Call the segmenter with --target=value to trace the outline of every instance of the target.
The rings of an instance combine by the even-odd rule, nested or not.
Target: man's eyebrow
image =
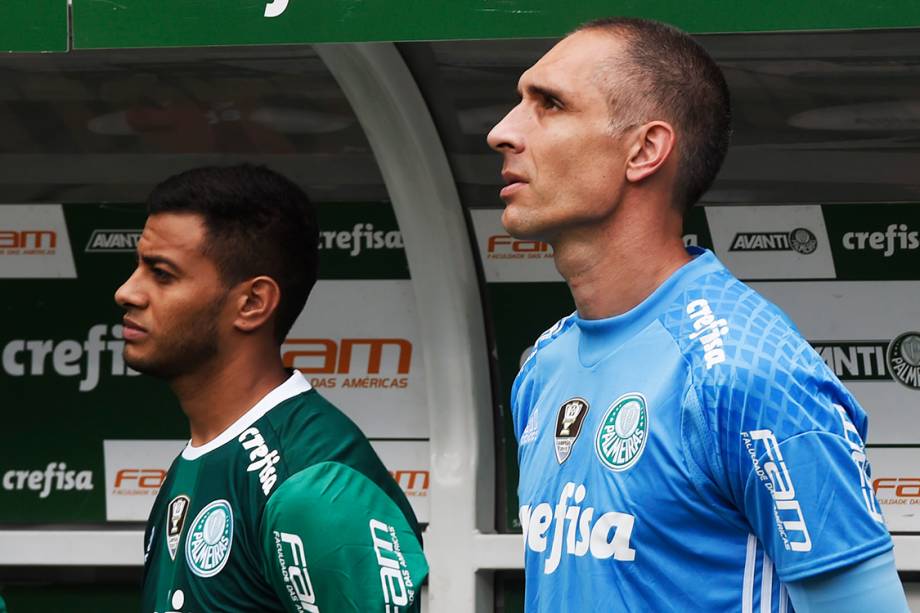
[[[156,265],[165,265],[177,271],[180,270],[178,265],[170,259],[163,256],[155,255],[142,255],[138,253],[138,259],[150,268]]]
[[[548,86],[532,84],[526,85],[526,90],[529,95],[546,99],[553,99],[562,102],[566,99],[560,91]],[[520,89],[518,89],[518,93],[520,94]]]

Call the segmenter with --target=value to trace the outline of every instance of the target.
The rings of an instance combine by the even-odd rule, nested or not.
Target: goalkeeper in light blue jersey
[[[503,155],[503,225],[513,236],[551,242],[557,267],[570,286],[578,310],[543,333],[515,381],[511,401],[520,462],[519,499],[525,554],[527,612],[656,611],[824,612],[908,610],[894,564],[891,541],[872,490],[864,447],[867,415],[780,310],[731,275],[711,252],[682,245],[682,217],[713,181],[727,150],[730,120],[728,90],[719,69],[696,41],[672,27],[642,19],[611,19],[589,23],[561,41],[519,79],[520,102],[488,135],[489,144]]]

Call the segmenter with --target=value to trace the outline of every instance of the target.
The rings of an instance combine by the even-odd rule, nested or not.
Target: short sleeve
[[[755,533],[775,563],[779,577],[788,582],[810,577],[878,555],[892,547],[870,484],[864,450],[840,434],[823,431],[810,431],[782,439],[769,429],[753,429],[742,432],[741,443],[750,463],[744,477],[743,511]]]
[[[421,583],[427,575],[428,567],[419,541],[412,527],[399,508],[378,486],[362,474],[342,464],[325,462],[307,468],[287,479],[266,504],[261,527],[266,577],[287,611],[335,613],[362,613],[368,611],[384,611],[390,613],[417,611]]]
[[[532,377],[529,376],[531,370],[530,361],[522,367],[522,368],[514,380],[510,396],[512,422],[514,427],[514,434],[519,445],[525,442],[521,440],[530,417],[530,410],[533,385]]]

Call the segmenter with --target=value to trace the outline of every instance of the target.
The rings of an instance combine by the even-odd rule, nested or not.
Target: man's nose
[[[143,308],[147,304],[142,292],[141,293],[137,277],[141,268],[136,268],[132,274],[116,291],[114,295],[115,302],[123,308],[127,309],[132,307],[137,308]]]
[[[509,111],[492,129],[487,136],[487,142],[492,149],[501,153],[509,151],[516,152],[520,152],[523,148],[523,141],[521,134],[519,117],[521,110],[520,104]]]

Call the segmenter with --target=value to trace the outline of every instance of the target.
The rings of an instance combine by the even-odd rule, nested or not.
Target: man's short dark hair
[[[168,213],[194,213],[202,216],[206,232],[204,253],[214,261],[224,283],[230,286],[259,275],[269,276],[278,283],[281,293],[276,315],[274,334],[280,345],[304,306],[318,275],[318,229],[315,209],[301,188],[285,177],[265,167],[243,164],[238,166],[197,168],[170,177],[155,187],[147,202],[147,214]]]
[[[627,118],[635,124],[658,119],[666,120],[677,129],[680,156],[674,196],[675,203],[689,210],[712,184],[722,164],[729,144],[731,117],[729,91],[722,72],[703,47],[686,33],[670,25],[645,19],[616,17],[594,20],[581,25],[576,31],[598,30],[617,35],[626,43],[626,65],[617,61],[603,61],[600,66],[599,79],[613,83],[613,75],[626,77],[607,87],[614,128],[619,118]]]

